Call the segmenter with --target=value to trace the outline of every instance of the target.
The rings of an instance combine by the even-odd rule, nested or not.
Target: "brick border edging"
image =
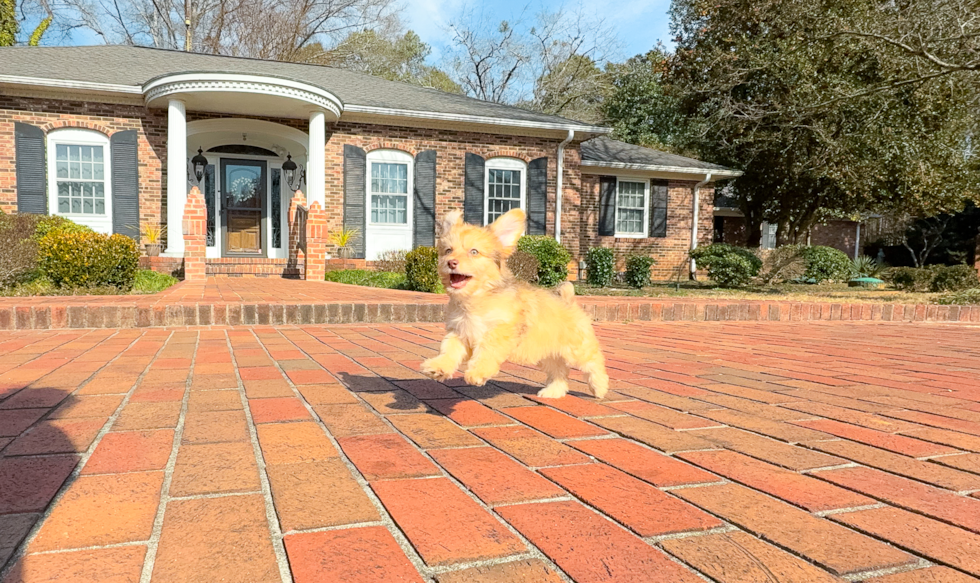
[[[328,303],[280,304],[258,303],[179,303],[153,306],[120,305],[94,306],[28,306],[0,307],[0,330],[27,330],[105,328],[135,328],[181,326],[212,326],[373,323],[443,322],[446,304],[440,303]],[[583,297],[580,306],[597,321],[831,321],[980,322],[980,306],[956,306],[913,304],[853,304],[762,302],[714,303],[679,302],[592,302]]]

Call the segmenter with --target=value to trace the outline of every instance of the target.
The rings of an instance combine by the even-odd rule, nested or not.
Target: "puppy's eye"
[[[444,252],[444,254],[449,254],[454,250],[451,248],[446,248]]]
[[[476,249],[472,249],[471,248],[470,253],[472,256],[476,256],[479,255],[479,251]]]

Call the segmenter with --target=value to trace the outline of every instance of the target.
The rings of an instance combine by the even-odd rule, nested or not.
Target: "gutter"
[[[743,172],[737,170],[697,167],[684,167],[660,165],[653,165],[629,163],[606,161],[584,160],[580,164],[584,167],[595,167],[599,169],[619,169],[649,172],[665,172],[683,174],[703,174],[708,173],[715,178],[736,177],[742,176]]]
[[[700,199],[700,188],[712,180],[712,172],[708,172],[704,180],[696,184],[693,189],[692,216],[692,224],[690,250],[693,251],[698,247],[698,230]],[[692,257],[690,260],[690,280],[694,281],[698,278],[696,272],[697,268],[695,259]]]
[[[556,202],[555,233],[556,242],[561,242],[561,221],[563,190],[563,185],[564,147],[574,138],[575,130],[569,129],[566,138],[558,145],[557,154],[557,179]]]

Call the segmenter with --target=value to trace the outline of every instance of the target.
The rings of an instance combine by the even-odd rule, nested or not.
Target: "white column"
[[[173,99],[168,102],[167,166],[167,244],[166,254],[174,256],[183,256],[184,248],[182,221],[187,194],[187,135],[185,102]]]
[[[324,111],[313,111],[310,116],[308,153],[306,173],[307,191],[306,196],[308,203],[319,202],[321,207],[325,207],[325,146],[326,132]]]

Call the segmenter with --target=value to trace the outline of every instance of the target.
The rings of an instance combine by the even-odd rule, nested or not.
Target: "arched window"
[[[513,208],[519,208],[526,209],[526,202],[527,164],[520,159],[499,157],[487,159],[485,165],[485,211],[484,224],[489,224]]]
[[[411,195],[413,183],[413,157],[408,153],[396,150],[375,150],[367,154],[367,185],[368,223],[374,225],[397,226],[409,226],[411,222]]]
[[[48,169],[48,208],[51,213],[67,217],[80,224],[86,225],[99,232],[112,233],[111,163],[108,137],[100,132],[84,129],[71,128],[52,131],[47,135]]]

